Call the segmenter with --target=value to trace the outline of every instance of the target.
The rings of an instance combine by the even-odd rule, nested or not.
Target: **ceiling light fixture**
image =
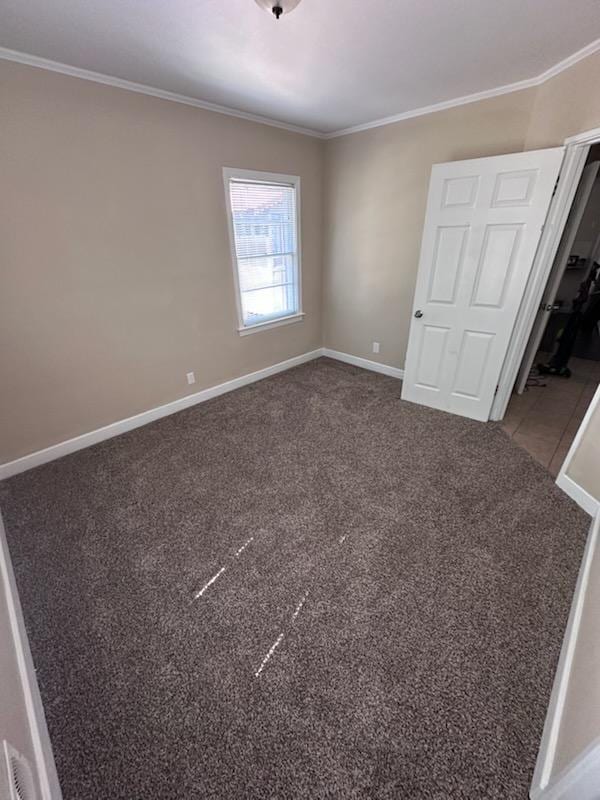
[[[278,20],[281,16],[290,12],[299,4],[300,0],[256,0],[256,3],[265,10],[272,13]]]

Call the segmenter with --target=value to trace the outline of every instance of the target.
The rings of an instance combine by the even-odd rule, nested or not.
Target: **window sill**
[[[238,329],[239,336],[243,336],[261,331],[263,331],[293,323],[302,322],[305,314],[302,312],[296,314],[260,323]]]

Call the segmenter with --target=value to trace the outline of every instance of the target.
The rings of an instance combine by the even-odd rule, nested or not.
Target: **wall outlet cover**
[[[188,372],[186,375],[188,384],[191,385],[195,383],[195,376],[194,372]]]

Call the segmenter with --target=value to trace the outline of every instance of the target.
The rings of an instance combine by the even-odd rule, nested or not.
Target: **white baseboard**
[[[598,795],[586,794],[584,790],[592,773],[597,775],[600,770],[598,744],[598,739],[593,748],[582,753],[559,775],[554,775],[554,762],[577,644],[592,564],[600,533],[600,514],[592,522],[581,564],[554,681],[530,791],[530,800],[596,800]]]
[[[0,465],[0,481],[7,478],[134,429],[225,393],[229,392],[322,356],[324,351],[320,348],[276,364],[186,396],[171,402],[89,432]]]
[[[402,380],[404,376],[404,370],[399,368],[364,358],[348,354],[327,348],[322,348],[322,355],[328,357],[365,369],[373,371]]]
[[[532,800],[598,800],[599,795],[598,790],[600,786],[600,737],[598,737],[559,775],[543,790],[532,790],[530,796]]]
[[[34,666],[29,645],[6,538],[3,522],[0,514],[0,574],[4,588],[5,600],[12,636],[15,656],[22,689],[25,708],[35,760],[35,771],[40,788],[42,800],[63,800],[59,783]],[[3,642],[2,647],[9,646],[7,642]]]
[[[257,371],[183,397],[171,402],[108,425],[0,465],[0,480],[5,479],[139,427],[192,406],[286,370],[322,356],[326,356],[349,364],[396,378],[402,379],[404,374],[402,369],[326,348],[319,348]]]
[[[566,473],[561,472],[556,479],[556,484],[576,502],[588,513],[593,517],[600,511],[600,502],[569,477]]]

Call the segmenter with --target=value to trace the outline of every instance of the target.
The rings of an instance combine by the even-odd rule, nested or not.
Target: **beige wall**
[[[327,143],[326,176],[326,223],[324,293],[324,344],[328,347],[402,368],[404,364],[430,172],[434,163],[520,151],[524,147],[534,95],[533,90],[526,90],[334,139]],[[372,341],[381,342],[380,355],[372,355]]]
[[[325,196],[324,294],[324,346],[401,368],[404,366],[428,184],[432,163],[441,162],[563,144],[565,137],[600,126],[600,53],[585,59],[539,87],[334,139],[327,142]],[[600,498],[600,458],[591,428],[568,473],[577,474],[591,493]],[[380,355],[372,354],[372,341],[381,342]]]
[[[565,138],[600,126],[600,52],[590,56],[541,85],[536,90],[530,125],[527,136],[526,149],[532,149],[563,144]]]
[[[600,124],[599,53],[541,86],[324,142],[274,128],[0,60],[0,157],[4,190],[0,200],[0,367],[4,389],[0,397],[0,463],[322,345],[400,367],[404,363],[430,168],[436,162],[496,154],[562,142],[565,135]],[[304,323],[243,337],[238,336],[221,175],[223,165],[299,174],[302,178]],[[184,373],[195,370],[197,385],[188,388]],[[373,340],[381,342],[380,355],[371,354]]]
[[[327,145],[326,172],[326,220],[324,292],[324,341],[328,347],[402,368],[404,364],[429,177],[433,163],[491,155],[562,144],[566,136],[600,126],[600,52],[536,88],[518,92],[330,140]],[[380,355],[372,355],[372,340],[381,342]]]
[[[0,463],[206,388],[321,346],[321,292],[323,143],[315,138],[0,60],[0,265],[0,376]],[[242,337],[238,335],[222,175],[224,165],[301,175],[302,184],[304,322]],[[185,375],[194,370],[198,383],[188,388]]]

